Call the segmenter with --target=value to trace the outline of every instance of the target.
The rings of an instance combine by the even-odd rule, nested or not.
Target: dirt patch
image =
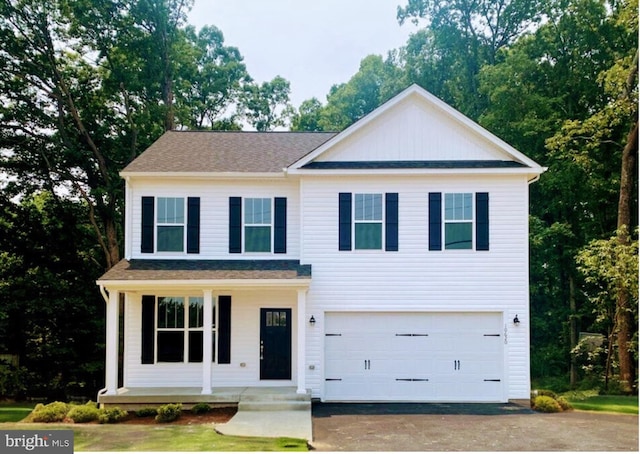
[[[155,420],[155,416],[141,417],[136,416],[134,411],[129,412],[129,417],[119,424],[148,425],[165,424],[188,425],[220,424],[228,422],[237,412],[237,408],[233,407],[226,407],[224,408],[212,408],[209,412],[202,414],[195,414],[189,411],[183,411],[178,419],[170,423],[157,423]]]

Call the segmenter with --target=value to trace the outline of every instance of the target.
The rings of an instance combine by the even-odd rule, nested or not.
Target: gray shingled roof
[[[257,132],[235,131],[168,131],[125,168],[122,172],[281,172],[284,168],[306,155],[337,134],[336,132]]]
[[[161,281],[170,280],[216,280],[239,279],[307,279],[311,277],[311,265],[301,265],[298,260],[162,260],[137,259],[127,260],[123,259],[99,278],[100,281],[157,280]]]

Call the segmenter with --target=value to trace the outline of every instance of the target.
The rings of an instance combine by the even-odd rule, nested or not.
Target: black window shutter
[[[187,200],[187,253],[199,253],[200,237],[200,197],[189,197]]]
[[[242,197],[229,197],[229,253],[242,253]]]
[[[218,296],[218,352],[217,356],[218,360],[218,364],[230,364],[231,360],[231,296]]]
[[[141,253],[154,253],[154,222],[155,218],[154,211],[154,197],[142,197],[141,208],[142,213],[141,220]]]
[[[442,220],[441,193],[429,193],[429,250],[442,250]]]
[[[142,295],[142,311],[141,342],[141,364],[153,364],[155,359],[155,312],[156,300],[154,295]]]
[[[274,223],[274,253],[278,253],[283,254],[287,252],[287,237],[287,198],[274,198],[274,208],[275,212]]]
[[[398,251],[398,193],[385,193],[385,251]]]
[[[489,193],[476,193],[476,250],[481,251],[489,251]]]
[[[339,250],[343,251],[347,250],[351,250],[351,237],[352,197],[352,193],[339,193]]]

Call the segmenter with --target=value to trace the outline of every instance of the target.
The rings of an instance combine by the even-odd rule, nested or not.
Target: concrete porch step
[[[288,387],[286,388],[249,388],[239,396],[238,411],[291,411],[300,410],[307,411],[311,409],[311,396],[309,392],[302,394],[297,393],[295,388]]]
[[[302,401],[298,400],[294,401],[289,401],[279,400],[277,401],[242,401],[238,403],[238,410],[241,411],[308,411],[311,409],[311,401]]]

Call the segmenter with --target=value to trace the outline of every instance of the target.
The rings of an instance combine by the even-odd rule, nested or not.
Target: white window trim
[[[155,196],[154,217],[155,215],[154,224],[154,235],[155,233],[154,249],[156,253],[171,255],[186,255],[187,245],[187,215],[188,217],[187,208],[187,197],[179,196]],[[158,208],[160,199],[182,199],[183,203],[183,223],[160,223],[158,220],[159,209]],[[170,227],[172,226],[180,226],[183,228],[182,243],[182,251],[163,251],[158,249],[159,241],[159,227]]]
[[[275,203],[275,197],[243,197],[242,200],[243,205],[242,208],[242,251],[247,254],[268,255],[274,255],[274,233]],[[268,226],[270,230],[270,251],[246,251],[246,227],[265,227]],[[270,223],[266,224],[246,223],[247,201],[255,199],[270,199]]]
[[[352,251],[357,251],[360,253],[367,253],[381,251],[385,251],[385,229],[386,221],[385,198],[385,193],[369,192],[359,192],[357,193],[353,192],[352,208],[352,217],[353,221],[351,226],[353,243],[352,246]],[[381,220],[356,220],[356,201],[357,195],[381,195]],[[381,224],[381,247],[374,249],[365,249],[356,247],[357,240],[356,235],[356,224]]]
[[[475,192],[443,192],[442,215],[443,224],[442,225],[442,251],[475,251],[476,245],[475,231],[476,219],[476,213]],[[446,220],[446,196],[449,194],[471,194],[471,220]],[[471,224],[471,248],[446,248],[446,224]]]

